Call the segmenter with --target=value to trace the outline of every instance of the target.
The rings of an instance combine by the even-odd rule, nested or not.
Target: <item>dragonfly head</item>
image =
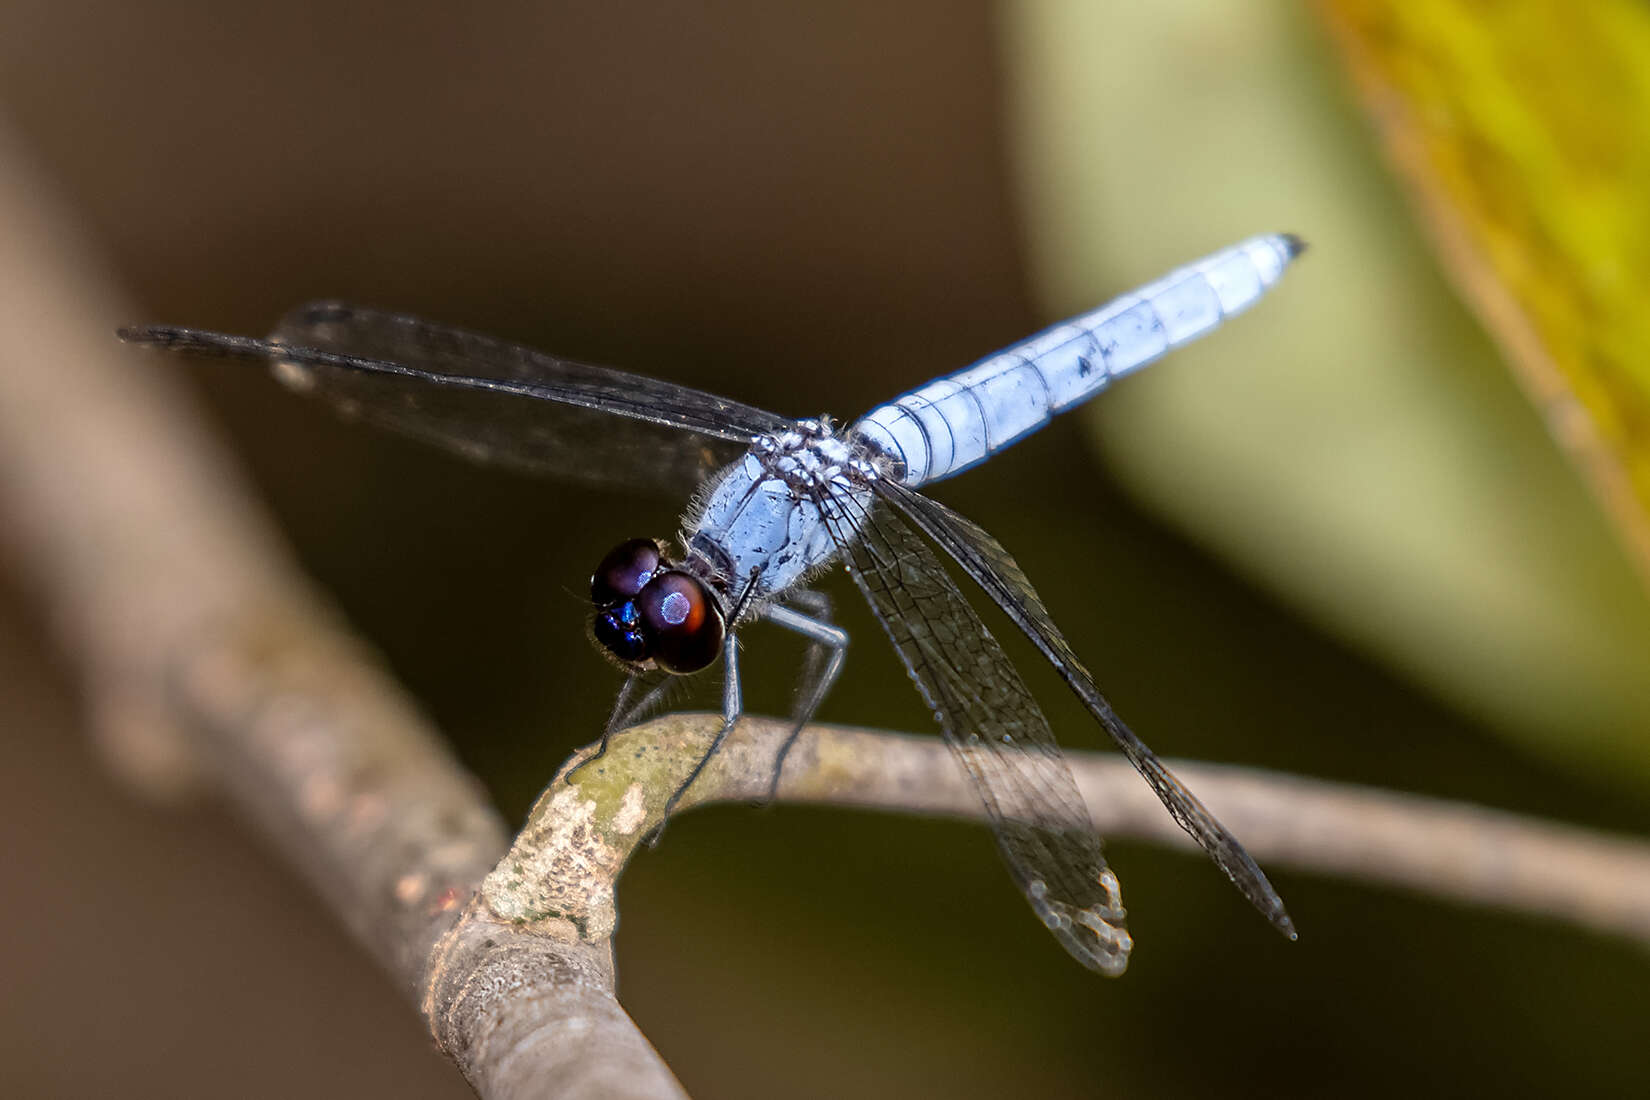
[[[596,615],[591,629],[598,644],[621,663],[631,668],[657,666],[676,674],[697,672],[712,663],[720,652],[726,629],[720,604],[697,577],[668,561],[659,541],[639,537],[622,543],[604,557],[591,578],[591,593]]]

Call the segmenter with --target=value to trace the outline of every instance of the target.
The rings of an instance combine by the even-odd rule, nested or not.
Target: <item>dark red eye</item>
[[[661,560],[659,547],[653,540],[638,538],[622,543],[604,557],[591,578],[592,599],[599,608],[634,598],[659,569]]]
[[[724,636],[724,625],[720,609],[711,595],[697,579],[686,573],[672,570],[659,574],[646,584],[635,601],[650,656],[663,668],[676,673],[688,673],[700,670],[712,663],[719,654]]]
[[[671,673],[690,673],[708,666],[719,654],[725,631],[719,603],[697,579],[664,561],[659,544],[651,539],[631,539],[604,556],[591,578],[591,594],[597,610],[591,627],[599,645],[626,665],[644,665],[650,660]]]

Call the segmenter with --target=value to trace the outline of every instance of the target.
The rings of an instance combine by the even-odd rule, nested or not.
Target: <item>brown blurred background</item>
[[[164,0],[139,6],[21,2],[0,5],[0,105],[149,319],[257,334],[295,302],[326,295],[393,307],[724,392],[790,414],[851,414],[1037,328],[1012,171],[997,11],[980,3],[641,6],[362,4],[218,5]],[[1072,964],[1026,911],[981,828],[791,807],[688,814],[621,882],[620,998],[697,1096],[1645,1094],[1646,959],[1631,947],[1550,925],[1330,881],[1277,875],[1303,939],[1282,943],[1202,859],[1113,843],[1139,948],[1126,978],[1103,982]],[[29,593],[0,574],[0,808],[7,920],[0,942],[0,1079],[8,1096],[465,1096],[466,1086],[430,1049],[415,1015],[300,886],[224,811],[162,812],[136,802],[102,772],[80,733],[70,666],[51,654]],[[570,750],[594,737],[617,683],[582,635],[580,593],[593,561],[621,536],[673,531],[677,506],[491,473],[333,419],[252,374],[186,368],[306,566],[426,707],[514,821]],[[1650,815],[1631,791],[1555,772],[1304,622],[1139,510],[1114,484],[1075,424],[1063,424],[939,493],[1013,549],[1119,708],[1159,751],[1424,791],[1643,835]],[[848,586],[836,584],[842,619],[858,639],[827,720],[928,729],[904,675]],[[783,707],[795,654],[783,640],[748,663],[748,702],[765,711]],[[1024,664],[1065,745],[1096,748],[1098,734],[1050,676]],[[1302,88],[1354,123],[1355,111],[1326,61]],[[1299,315],[1270,303],[1246,321],[1285,349]],[[186,369],[134,355],[132,370]],[[1111,291],[1160,273],[1126,270]]]

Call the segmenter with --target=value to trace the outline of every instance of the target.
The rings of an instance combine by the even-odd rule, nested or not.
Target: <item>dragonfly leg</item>
[[[659,823],[648,837],[648,845],[656,847],[669,819],[680,799],[696,780],[719,749],[727,736],[742,714],[742,694],[739,675],[737,637],[736,632],[729,630],[724,638],[723,647],[725,674],[723,690],[722,723],[711,743],[691,771],[676,788],[666,803]]]
[[[672,687],[672,678],[669,674],[643,672],[629,676],[618,695],[598,746],[592,753],[572,766],[565,775],[569,780],[581,769],[604,756],[608,749],[613,734],[637,723],[660,704]]]
[[[829,596],[824,592],[814,589],[797,588],[786,593],[785,598],[789,604],[816,619],[827,623],[831,622],[832,602]]]
[[[823,593],[804,591],[793,594],[793,601],[810,607],[814,614],[808,615],[789,607],[770,605],[763,609],[761,616],[774,624],[801,634],[808,640],[809,648],[793,715],[793,726],[775,758],[766,801],[771,803],[777,794],[785,762],[792,747],[838,679],[847,652],[848,634],[829,621],[830,602]]]

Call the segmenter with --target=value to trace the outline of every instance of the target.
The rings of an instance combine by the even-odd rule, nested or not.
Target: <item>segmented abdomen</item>
[[[1048,422],[1054,415],[1087,400],[1117,378],[1204,334],[1253,304],[1275,283],[1303,245],[1291,235],[1259,236],[1204,258],[1090,312],[1061,323],[958,372],[932,381],[869,413],[854,428],[905,463],[905,484],[915,486],[959,473]]]

